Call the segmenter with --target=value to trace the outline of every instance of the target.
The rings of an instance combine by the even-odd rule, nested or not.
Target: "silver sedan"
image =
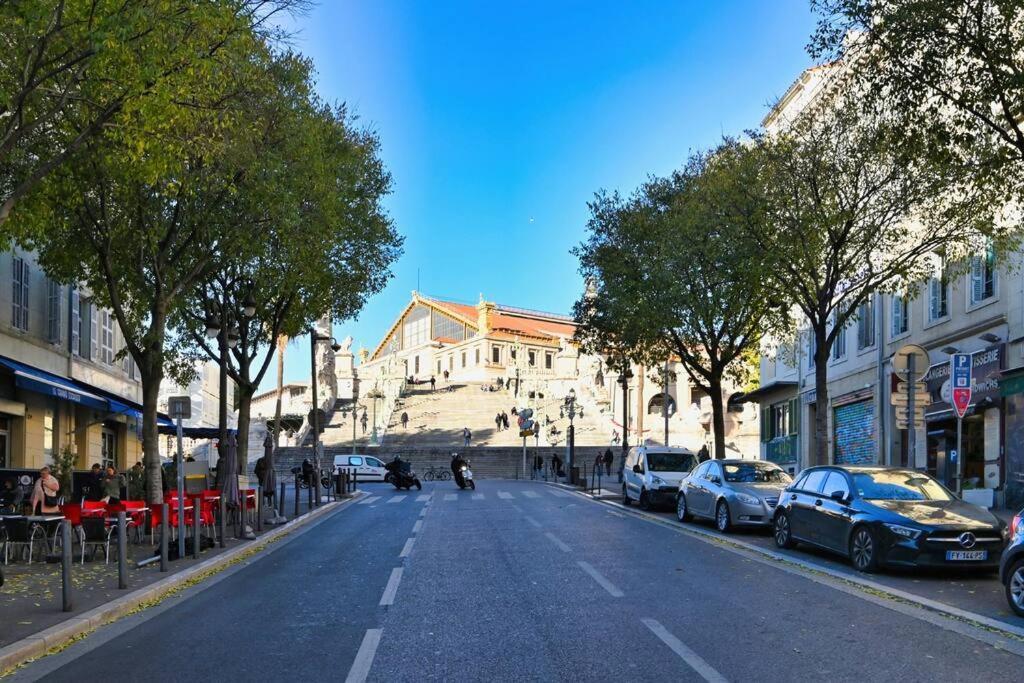
[[[778,466],[770,462],[738,459],[705,461],[681,480],[677,496],[677,516],[680,521],[687,521],[692,517],[701,517],[713,520],[719,531],[726,532],[734,526],[769,526],[781,492],[791,481],[789,475]]]

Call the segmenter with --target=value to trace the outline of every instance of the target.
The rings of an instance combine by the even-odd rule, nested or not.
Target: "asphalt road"
[[[291,680],[310,677],[332,680],[653,680],[1016,681],[1024,669],[1023,643],[997,649],[990,634],[965,634],[965,625],[856,591],[839,590],[814,577],[750,557],[540,483],[481,480],[477,492],[458,491],[452,482],[425,485],[423,492],[399,493],[382,485],[369,485],[370,496],[302,532],[270,553],[149,610],[98,631],[91,636],[18,672],[14,680],[80,681],[114,677],[125,680]]]

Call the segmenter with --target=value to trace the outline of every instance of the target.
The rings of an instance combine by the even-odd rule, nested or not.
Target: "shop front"
[[[1024,506],[1024,366],[1010,370],[1004,371],[999,387],[1005,403],[1005,458],[1006,462],[1005,475],[1005,506],[1010,509],[1019,509]]]
[[[877,464],[877,444],[874,393],[870,390],[863,390],[837,397],[832,401],[833,415],[834,463],[838,465],[864,465]]]
[[[961,441],[958,454],[957,435],[957,419],[950,402],[950,367],[948,362],[932,365],[924,379],[932,400],[925,412],[927,443],[927,471],[951,488],[956,487],[957,459],[963,458],[963,489],[995,491],[1002,485],[1002,428],[1004,409],[1004,401],[1000,388],[1005,349],[1002,344],[973,353],[972,394],[971,403],[963,419]]]

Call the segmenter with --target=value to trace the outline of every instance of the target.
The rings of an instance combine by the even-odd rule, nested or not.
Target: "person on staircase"
[[[430,380],[430,386],[431,392],[434,392],[436,388],[436,380],[435,376],[431,375]]]
[[[404,411],[401,415],[401,419],[402,429],[406,429],[408,425],[409,419],[408,413]]]
[[[496,427],[496,431],[502,431],[502,417],[500,412],[496,414],[494,420]]]

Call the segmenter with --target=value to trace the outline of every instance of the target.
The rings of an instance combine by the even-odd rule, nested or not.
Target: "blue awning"
[[[106,398],[86,391],[70,380],[7,358],[0,357],[0,365],[12,371],[15,376],[15,382],[17,386],[41,394],[53,396],[59,399],[91,407],[100,410],[108,410],[110,404]]]
[[[110,414],[122,414],[142,421],[142,406],[130,400],[115,398],[105,391],[77,381],[62,377],[8,358],[0,356],[0,367],[5,367],[14,373],[17,386],[28,390],[86,406]],[[172,421],[167,417],[158,413],[157,425],[173,425]]]

